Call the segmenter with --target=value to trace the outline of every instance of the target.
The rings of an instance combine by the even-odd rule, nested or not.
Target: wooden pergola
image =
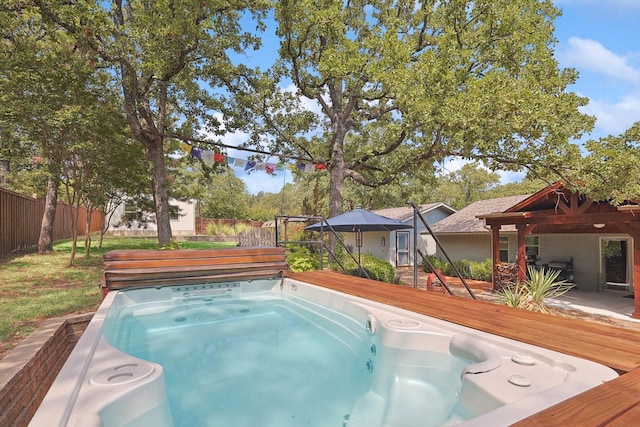
[[[640,204],[630,204],[614,206],[607,202],[597,202],[566,189],[560,181],[532,195],[503,212],[493,213],[479,216],[491,230],[493,269],[494,277],[497,277],[497,271],[500,258],[499,235],[502,225],[515,225],[517,232],[517,259],[519,280],[524,281],[526,277],[526,261],[525,240],[530,234],[559,233],[570,233],[574,234],[587,233],[624,233],[633,238],[633,265],[634,311],[631,317],[640,318]]]

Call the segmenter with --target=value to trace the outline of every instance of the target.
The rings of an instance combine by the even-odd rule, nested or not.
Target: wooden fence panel
[[[275,230],[266,228],[254,228],[239,234],[238,235],[239,246],[244,247],[275,247],[276,240],[275,235]]]
[[[23,249],[32,245],[34,240],[37,243],[39,232],[39,221],[38,216],[41,220],[41,215],[38,215],[35,199],[28,197],[0,188],[0,254],[4,254],[16,250]]]
[[[24,196],[0,187],[0,255],[27,248],[37,245],[41,226],[42,217],[44,212],[45,200]],[[71,214],[75,208],[65,203],[57,202],[56,215],[54,222],[53,239],[58,240],[71,237]],[[82,206],[79,210],[77,231],[79,235],[85,235],[86,209]],[[91,233],[100,231],[103,213],[102,211],[97,211],[92,215],[91,226]]]

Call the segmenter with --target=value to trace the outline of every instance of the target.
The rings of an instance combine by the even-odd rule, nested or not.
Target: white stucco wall
[[[362,242],[361,253],[369,253],[380,259],[387,260],[393,263],[390,259],[390,255],[389,232],[380,232],[375,231],[371,232],[362,232]],[[357,258],[358,249],[356,245],[356,233],[344,233],[344,238],[345,244],[352,248],[354,256]],[[384,238],[384,246],[381,244]]]
[[[108,232],[113,234],[132,235],[156,235],[157,230],[157,226],[155,222],[149,222],[145,224],[140,224],[134,220],[130,227],[121,222],[125,212],[125,204],[121,204],[116,209],[109,222]],[[172,233],[174,235],[191,235],[195,234],[196,202],[194,201],[184,202],[170,199],[169,204],[172,206],[178,206],[179,212],[179,218],[175,220],[173,218],[170,222]]]
[[[480,235],[476,234],[442,234],[437,236],[446,252],[453,261],[464,259],[481,262],[491,257],[491,239],[489,233]],[[439,247],[434,255],[444,260],[446,259],[442,251]]]
[[[603,235],[599,234],[548,234],[540,236],[540,255],[542,263],[546,264],[552,261],[568,261],[573,257],[574,279],[577,289],[591,291],[603,290],[605,280],[601,266],[600,239],[605,237],[610,238],[629,238],[629,247],[633,249],[633,240],[626,235],[622,234]],[[632,276],[633,270],[633,258],[631,255],[628,267]]]

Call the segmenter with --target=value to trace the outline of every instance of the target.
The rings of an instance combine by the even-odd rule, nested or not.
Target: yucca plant
[[[516,308],[520,307],[521,303],[527,297],[528,293],[527,288],[523,285],[515,283],[514,283],[503,286],[502,290],[498,293],[498,297],[497,301],[501,304]]]
[[[539,270],[532,266],[528,266],[528,278],[523,284],[506,287],[501,291],[498,297],[498,301],[512,307],[516,307],[532,311],[549,312],[549,307],[544,300],[555,298],[561,296],[574,287],[574,284],[567,283],[563,280],[558,281],[560,270],[548,269],[543,268]]]

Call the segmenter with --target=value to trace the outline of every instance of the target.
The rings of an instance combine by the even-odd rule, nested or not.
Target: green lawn
[[[102,250],[95,249],[98,241],[94,240],[89,258],[84,256],[84,242],[79,242],[74,267],[68,267],[70,257],[71,241],[67,240],[56,242],[53,253],[44,255],[30,254],[0,258],[0,357],[35,329],[41,320],[48,318],[93,311],[97,308],[101,300],[100,284],[102,269],[102,256],[104,252],[116,249],[157,249],[157,239],[147,238],[109,237],[104,240]],[[192,249],[233,247],[236,243],[196,242],[182,242],[183,247]]]

